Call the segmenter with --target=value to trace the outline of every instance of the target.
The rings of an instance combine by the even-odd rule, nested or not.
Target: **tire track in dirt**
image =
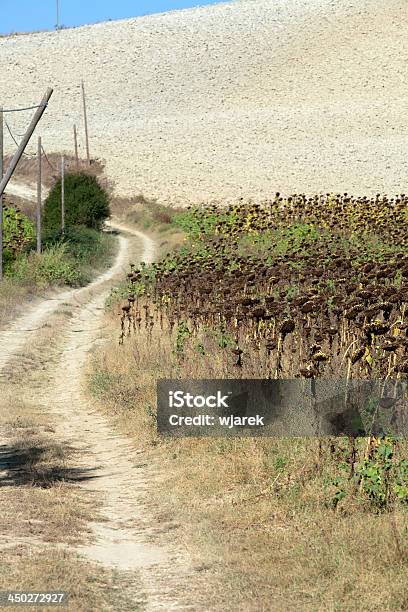
[[[73,461],[75,468],[85,468],[93,477],[80,483],[81,487],[102,502],[101,519],[92,523],[93,541],[74,550],[90,560],[121,571],[134,571],[142,582],[142,590],[147,599],[145,610],[199,610],[191,599],[190,581],[195,579],[186,552],[160,539],[160,531],[154,524],[147,507],[149,487],[154,486],[155,468],[140,462],[140,455],[132,448],[129,440],[113,431],[107,419],[96,411],[83,391],[83,372],[90,348],[103,338],[102,320],[105,301],[113,284],[121,279],[130,255],[132,236],[142,243],[141,259],[149,264],[154,258],[154,243],[149,237],[124,225],[111,222],[109,227],[129,234],[119,236],[119,249],[113,266],[89,285],[81,289],[62,292],[31,308],[0,334],[0,378],[8,365],[29,346],[33,334],[46,322],[60,305],[71,307],[74,313],[61,332],[61,339],[49,360],[53,371],[36,389],[38,402],[55,420],[55,436],[74,450]]]
[[[15,357],[18,353],[22,351],[28,339],[28,334],[37,332],[46,321],[48,317],[60,306],[66,303],[80,303],[82,297],[93,293],[123,270],[125,268],[128,240],[119,235],[119,250],[114,263],[112,267],[87,286],[80,289],[66,291],[58,293],[41,301],[39,304],[29,308],[25,314],[19,317],[9,325],[7,329],[0,332],[0,372],[7,365],[11,358]],[[113,229],[115,225],[110,225]]]

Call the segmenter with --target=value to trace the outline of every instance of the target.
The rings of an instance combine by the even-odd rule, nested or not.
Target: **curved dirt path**
[[[17,183],[12,181],[8,185],[6,190],[6,194],[27,200],[35,202],[37,197],[37,192],[36,188],[28,184]]]
[[[80,289],[59,292],[28,309],[26,313],[18,318],[0,333],[0,369],[6,365],[10,359],[20,352],[27,340],[27,334],[37,331],[48,317],[61,305],[71,302],[80,302],[82,298],[100,292],[108,283],[110,287],[115,279],[120,278],[120,274],[125,271],[128,260],[129,240],[119,235],[119,249],[112,267],[98,277],[90,284]],[[142,241],[143,247],[143,254],[142,259],[147,263],[152,262],[154,257],[154,243],[148,236],[125,225],[111,221],[106,224],[112,229],[126,232]],[[107,297],[109,287],[105,292]]]
[[[42,358],[49,375],[41,376],[36,391],[38,402],[53,418],[56,437],[74,449],[74,466],[93,475],[79,485],[102,501],[101,520],[92,524],[93,542],[75,550],[90,560],[121,571],[134,571],[142,582],[142,589],[147,602],[143,610],[197,610],[190,599],[189,581],[193,578],[190,563],[184,551],[160,540],[160,533],[148,513],[148,490],[154,483],[154,468],[140,461],[140,456],[125,437],[113,431],[107,419],[96,411],[83,392],[83,372],[90,348],[105,338],[102,323],[105,301],[113,284],[123,277],[132,252],[134,257],[135,242],[139,242],[139,258],[147,263],[152,261],[154,256],[154,243],[148,236],[124,225],[111,222],[110,227],[128,234],[119,236],[119,249],[113,266],[89,285],[78,290],[65,291],[31,308],[5,331],[0,332],[0,378],[5,376],[10,366],[29,346],[37,331],[44,325],[53,326],[52,314],[61,306],[66,307],[73,313],[62,329],[58,328],[58,345]]]

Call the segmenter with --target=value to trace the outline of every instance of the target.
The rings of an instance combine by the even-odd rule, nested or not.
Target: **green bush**
[[[74,173],[65,175],[65,228],[80,226],[99,230],[106,218],[110,216],[109,197],[106,191],[98,182],[96,177],[81,173]],[[43,217],[44,236],[51,236],[61,230],[61,179],[59,179],[52,188],[44,204]]]
[[[35,234],[34,228],[28,218],[15,208],[3,206],[3,243],[4,247],[3,258],[3,262],[6,268],[15,260],[17,256],[21,253],[33,242]]]
[[[18,282],[41,286],[60,285],[79,286],[91,281],[97,269],[101,269],[107,265],[114,251],[115,239],[111,235],[84,227],[68,228],[63,237],[54,235],[44,241],[42,254],[32,252],[28,254],[21,254],[8,269],[8,275]]]
[[[114,254],[116,241],[115,237],[107,233],[84,227],[73,227],[68,229],[58,243],[62,242],[67,247],[67,253],[81,271],[81,279],[80,284],[85,284],[91,281],[95,274],[95,270],[104,268],[108,266]]]
[[[44,250],[45,249],[62,243],[66,245],[67,252],[80,263],[92,259],[97,250],[100,243],[106,238],[106,234],[102,235],[98,231],[87,227],[78,226],[76,227],[68,227],[62,236],[60,232],[48,233],[43,243]]]
[[[74,259],[69,255],[67,244],[60,243],[46,248],[40,255],[35,252],[19,257],[12,267],[11,276],[16,280],[23,283],[30,281],[34,285],[44,286],[55,285],[67,285],[76,286],[81,284],[81,273]]]

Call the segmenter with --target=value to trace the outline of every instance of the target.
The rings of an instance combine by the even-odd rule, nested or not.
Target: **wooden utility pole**
[[[0,198],[0,281],[3,277],[3,196],[1,193]],[[0,108],[0,181],[3,177],[3,172],[4,138],[4,134],[3,130],[4,126],[3,115],[3,110],[4,109]]]
[[[42,229],[41,225],[42,205],[42,157],[41,138],[39,135],[38,140],[37,165],[38,170],[37,175],[37,205],[36,218],[37,240],[37,253],[41,253],[42,247],[42,235],[41,237]]]
[[[59,15],[60,14],[59,9],[59,0],[56,0],[56,4],[57,20],[56,27],[57,31],[59,28],[59,24],[60,20]]]
[[[3,194],[7,185],[11,178],[23,153],[34,131],[44,112],[50,98],[53,92],[53,89],[49,88],[46,92],[30,123],[30,124],[23,138],[4,175],[0,183],[0,198]]]
[[[81,82],[82,92],[83,107],[84,121],[85,133],[86,145],[86,149],[88,165],[92,164],[91,163],[90,159],[89,144],[88,125],[87,120],[87,111],[86,107],[85,88],[84,83],[83,81]]]
[[[74,135],[74,145],[75,149],[76,167],[77,171],[79,171],[79,161],[78,150],[77,133],[77,129],[75,123],[73,127]]]
[[[63,234],[65,231],[65,160],[63,155],[61,158],[61,230]]]

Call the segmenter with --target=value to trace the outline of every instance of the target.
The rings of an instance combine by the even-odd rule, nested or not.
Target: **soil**
[[[47,86],[54,86],[54,94],[38,129],[46,151],[73,153],[73,123],[78,125],[80,156],[85,158],[81,89],[81,78],[86,84],[91,156],[106,159],[106,171],[118,195],[133,197],[138,194],[170,204],[179,205],[212,201],[235,202],[240,198],[262,201],[277,191],[284,193],[348,192],[357,195],[405,193],[408,176],[408,110],[407,99],[408,25],[406,0],[244,0],[63,30],[0,38],[0,94],[5,107],[19,107],[38,102]],[[10,127],[18,136],[25,131],[33,111],[6,115]],[[15,145],[6,129],[5,138],[6,153],[14,152]],[[27,152],[35,154],[36,141],[34,137]]]

